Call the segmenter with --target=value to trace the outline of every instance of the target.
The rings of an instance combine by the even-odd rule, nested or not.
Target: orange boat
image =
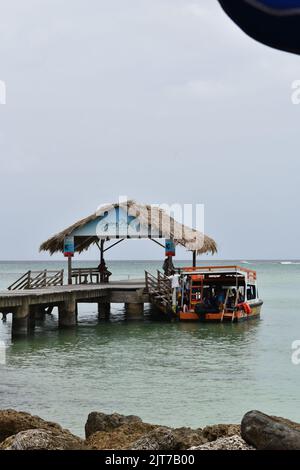
[[[176,314],[180,321],[209,321],[220,322],[227,321],[236,322],[258,317],[260,314],[263,301],[258,297],[257,278],[256,271],[237,266],[207,266],[205,267],[188,267],[180,269],[179,287],[177,290],[177,301]]]

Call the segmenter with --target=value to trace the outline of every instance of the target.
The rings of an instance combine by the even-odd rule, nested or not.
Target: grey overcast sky
[[[205,231],[218,241],[220,258],[234,259],[261,258],[299,258],[300,107],[291,103],[291,83],[300,78],[300,60],[297,56],[273,50],[254,41],[238,29],[224,13],[216,0],[65,0],[0,0],[0,79],[5,81],[7,89],[6,105],[0,105],[0,209],[1,231],[0,259],[44,259],[49,256],[37,253],[40,242],[82,217],[94,211],[99,204],[117,200],[120,193],[142,202],[205,203]],[[150,242],[131,242],[117,248],[111,256],[115,258],[157,258],[162,256],[160,249]],[[186,254],[181,250],[177,255],[182,259]]]

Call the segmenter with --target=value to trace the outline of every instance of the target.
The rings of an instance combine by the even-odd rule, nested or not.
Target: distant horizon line
[[[212,258],[200,259],[198,258],[199,261],[237,261],[241,262],[250,261],[300,261],[300,258],[243,258],[245,259],[237,258]],[[67,259],[63,257],[59,259],[0,259],[0,263],[7,262],[60,262],[67,262]],[[157,261],[162,261],[165,259],[163,258],[139,259],[110,259],[106,258],[106,262],[130,262],[134,261],[138,262]],[[87,259],[80,259],[72,258],[76,262],[98,262],[99,260],[95,258]],[[173,262],[189,262],[191,259],[177,259]]]

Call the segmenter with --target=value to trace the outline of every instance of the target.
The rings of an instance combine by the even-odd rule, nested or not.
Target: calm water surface
[[[239,324],[195,324],[156,322],[147,314],[142,322],[126,322],[122,305],[113,306],[111,322],[98,323],[94,304],[80,304],[78,327],[73,331],[58,331],[57,326],[57,314],[48,317],[44,325],[37,326],[35,336],[11,342],[11,317],[4,323],[0,322],[0,339],[6,343],[6,365],[0,365],[0,392],[1,408],[15,408],[39,415],[43,418],[56,421],[80,435],[84,434],[84,424],[89,411],[96,410],[138,415],[146,421],[168,425],[197,427],[220,422],[239,422],[244,412],[256,409],[300,421],[299,393],[300,387],[300,366],[291,365],[291,343],[300,337],[300,264],[283,265],[278,262],[260,262],[246,265],[258,271],[260,294],[264,301],[261,319]],[[5,288],[27,269],[62,268],[62,263],[50,263],[0,262],[0,288]],[[142,277],[145,267],[153,272],[162,266],[156,262],[110,262],[109,266],[117,279]]]

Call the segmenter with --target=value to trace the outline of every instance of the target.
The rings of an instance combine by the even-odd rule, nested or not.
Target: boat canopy
[[[233,265],[235,266],[205,266],[193,268],[194,267],[186,267],[180,268],[180,273],[182,276],[187,275],[197,275],[205,277],[206,280],[211,279],[215,279],[220,277],[225,278],[244,278],[247,282],[251,284],[256,282],[256,271],[241,267],[242,266]]]

